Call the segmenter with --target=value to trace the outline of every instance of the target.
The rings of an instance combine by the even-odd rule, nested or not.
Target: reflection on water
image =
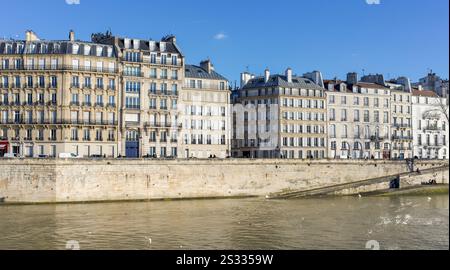
[[[171,201],[127,203],[7,206],[0,206],[0,249],[65,249],[67,241],[74,240],[79,242],[81,249],[336,249],[364,249],[368,240],[377,240],[381,249],[449,249],[449,197],[444,195],[431,197],[339,198],[269,201],[262,199],[202,200],[196,201]]]

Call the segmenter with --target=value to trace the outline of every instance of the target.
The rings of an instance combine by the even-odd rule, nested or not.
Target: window
[[[334,95],[330,95],[329,98],[329,104],[334,104],[335,102],[335,96]]]
[[[330,138],[336,138],[336,127],[335,125],[331,125],[330,128]]]
[[[354,122],[359,122],[360,121],[359,110],[354,110]]]
[[[79,86],[79,77],[77,76],[73,76],[72,79],[72,87],[78,88]]]
[[[56,88],[57,86],[57,78],[56,76],[52,76],[50,77],[51,81],[51,86],[52,88]]]
[[[178,95],[178,85],[176,84],[172,84],[172,95]]]
[[[126,108],[131,109],[139,109],[140,107],[140,99],[137,97],[126,97],[126,105],[125,103]]]
[[[150,78],[157,78],[157,69],[155,68],[151,68],[150,71]]]
[[[380,121],[379,116],[379,111],[374,111],[374,121],[377,123],[379,123],[379,119]]]
[[[27,76],[27,87],[32,88],[33,86],[33,77],[31,76]]]
[[[139,93],[140,91],[141,86],[140,82],[127,81],[126,84],[126,92],[130,92]]]
[[[161,79],[167,79],[168,77],[168,70],[166,69],[162,69],[161,72]]]
[[[172,70],[172,75],[171,79],[176,80],[178,80],[178,71],[176,70]]]
[[[96,105],[99,106],[103,106],[103,95],[97,95],[96,98]]]
[[[174,55],[172,57],[172,65],[177,65],[177,57],[178,56]]]
[[[346,109],[342,109],[341,112],[341,121],[347,121],[347,111]]]
[[[333,108],[331,109],[330,110],[330,116],[329,114],[330,121],[335,121],[335,109]]]
[[[109,79],[109,84],[108,89],[111,90],[115,90],[115,79]]]
[[[366,110],[364,112],[364,122],[369,122],[370,121],[369,112],[370,111]]]
[[[91,95],[89,94],[85,94],[84,97],[84,105],[89,106],[91,105]]]
[[[97,78],[97,82],[96,85],[97,89],[103,89],[104,87],[103,82],[103,78]]]
[[[73,105],[77,105],[79,102],[79,98],[78,100],[79,95],[77,94],[72,94],[71,98],[71,102]]]
[[[87,88],[91,88],[91,77],[85,77],[84,80],[85,78],[84,87]]]
[[[177,101],[178,100],[174,99],[172,101],[172,108],[173,110],[177,109]]]
[[[369,98],[368,97],[364,97],[364,106],[369,106]]]

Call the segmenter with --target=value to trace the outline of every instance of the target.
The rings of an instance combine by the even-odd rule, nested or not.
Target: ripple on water
[[[366,242],[370,240],[378,240],[381,249],[449,249],[448,226],[449,222],[448,207],[448,196],[434,196],[429,203],[425,197],[389,198],[350,198],[352,197],[279,201],[255,199],[213,200],[161,202],[19,206],[1,206],[0,237],[0,249],[64,249],[66,241],[73,240],[78,241],[82,249],[281,249],[365,249]]]

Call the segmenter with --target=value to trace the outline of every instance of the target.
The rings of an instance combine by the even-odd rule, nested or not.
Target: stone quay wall
[[[265,196],[271,193],[294,190],[306,190],[402,173],[409,170],[405,161],[355,160],[254,160],[247,159],[203,160],[121,160],[117,159],[103,160],[69,159],[65,160],[13,159],[0,159],[0,200],[6,203],[53,203],[145,200],[172,199],[213,198],[252,196]],[[420,170],[448,165],[448,161],[416,161],[416,166]]]

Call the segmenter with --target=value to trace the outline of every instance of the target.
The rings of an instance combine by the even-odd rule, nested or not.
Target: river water
[[[265,200],[260,198],[215,200],[161,201],[149,202],[119,203],[39,205],[0,205],[0,249],[65,249],[68,241],[75,247],[77,242],[81,249],[243,249],[365,249],[368,241],[381,249],[449,249],[449,195],[437,195],[429,197],[425,196],[409,197],[365,197],[361,198],[347,197],[291,200]]]

